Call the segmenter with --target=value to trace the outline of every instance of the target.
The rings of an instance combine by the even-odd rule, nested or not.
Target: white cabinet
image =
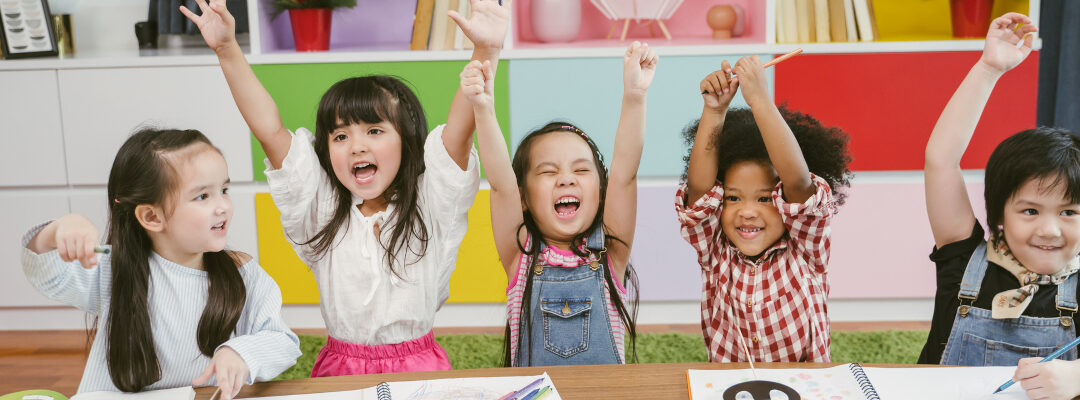
[[[0,186],[66,185],[67,181],[65,166],[59,95],[55,70],[37,71],[0,71],[0,142]]]
[[[224,154],[228,163],[230,176],[233,181],[249,181],[253,180],[250,131],[236,107],[220,68],[215,66],[189,67],[79,69],[59,70],[60,97],[63,109],[64,136],[66,141],[69,179],[72,185],[105,184],[117,150],[131,133],[144,126],[161,128],[196,129],[204,133]]]
[[[0,269],[5,278],[0,280],[0,307],[51,306],[62,305],[42,295],[28,282],[24,275],[21,262],[22,246],[22,238],[28,229],[42,222],[61,217],[69,212],[68,197],[60,195],[41,195],[18,191],[21,193],[6,193],[0,196],[0,220],[4,221],[0,234]]]

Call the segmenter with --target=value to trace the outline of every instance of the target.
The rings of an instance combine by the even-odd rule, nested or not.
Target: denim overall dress
[[[1016,366],[1020,359],[1028,357],[1044,357],[1076,338],[1073,317],[1077,310],[1077,274],[1073,274],[1057,287],[1056,306],[1061,316],[1045,318],[1020,315],[1018,318],[992,319],[991,310],[976,308],[971,305],[979,294],[980,287],[988,265],[986,254],[987,246],[985,242],[979,245],[969,260],[964,273],[959,294],[960,304],[941,361],[942,365],[985,366]],[[1075,360],[1078,352],[1073,348],[1061,356],[1061,360]]]
[[[586,243],[588,250],[599,255],[598,261],[573,267],[549,266],[537,263],[530,272],[533,280],[530,298],[532,308],[529,321],[532,334],[522,334],[513,366],[522,366],[617,364],[622,362],[609,319],[606,300],[606,288],[603,271],[608,268],[602,228],[598,228],[590,235]]]

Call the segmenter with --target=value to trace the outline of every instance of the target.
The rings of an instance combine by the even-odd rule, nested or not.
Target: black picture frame
[[[0,0],[0,45],[0,51],[5,59],[11,59],[54,56],[58,56],[58,48],[51,14],[46,0]]]

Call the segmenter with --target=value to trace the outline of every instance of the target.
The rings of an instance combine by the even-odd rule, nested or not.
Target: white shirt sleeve
[[[22,238],[22,254],[21,259],[24,273],[31,284],[45,296],[93,315],[103,315],[103,296],[108,296],[111,276],[110,259],[109,254],[98,254],[98,265],[89,269],[83,268],[79,261],[66,262],[61,259],[57,249],[39,255],[27,248],[29,243],[50,221],[31,228]]]
[[[265,173],[274,204],[281,213],[281,220],[287,239],[295,244],[308,241],[326,225],[333,215],[336,203],[334,186],[321,166],[313,145],[314,138],[311,132],[304,128],[299,128],[293,136],[290,148],[279,169],[274,170],[268,161],[264,161],[267,166]],[[306,263],[311,264],[304,255],[297,253]]]
[[[296,363],[297,358],[301,355],[298,338],[286,325],[281,314],[282,300],[280,289],[276,283],[253,259],[240,268],[247,287],[247,297],[245,308],[236,327],[236,335],[218,347],[227,346],[236,351],[246,363],[249,372],[246,384],[252,384],[257,381],[269,381]]]
[[[436,254],[441,259],[456,258],[458,248],[468,229],[468,211],[472,206],[478,191],[480,178],[477,153],[475,148],[470,149],[467,168],[463,171],[448,153],[442,139],[442,133],[445,125],[440,125],[433,130],[426,139],[424,155],[426,170],[421,182],[420,192],[425,205],[424,209],[425,217],[431,219],[431,224],[442,237],[435,238],[446,243],[456,243],[456,245],[442,247],[448,251],[453,251],[453,254]],[[454,268],[444,271],[447,279]]]

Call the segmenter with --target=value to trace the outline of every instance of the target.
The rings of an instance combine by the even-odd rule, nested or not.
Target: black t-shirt
[[[934,249],[929,257],[937,266],[937,286],[932,323],[928,338],[918,360],[919,364],[939,364],[952,328],[955,316],[960,303],[958,296],[960,284],[969,259],[979,244],[985,241],[983,228],[976,222],[971,235],[967,239],[947,244],[939,249]],[[1015,289],[1020,286],[1017,278],[1004,268],[994,263],[990,262],[982,282],[979,294],[973,306],[984,309],[991,309],[991,303],[995,294],[1006,290]],[[1057,285],[1042,285],[1022,315],[1040,317],[1059,317],[1059,312],[1056,307]]]

